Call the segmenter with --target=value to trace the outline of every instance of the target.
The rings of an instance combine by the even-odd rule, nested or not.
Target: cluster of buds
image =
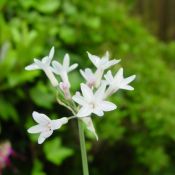
[[[25,69],[28,70],[42,69],[46,75],[49,79],[53,87],[57,89],[59,93],[57,100],[61,105],[63,105],[73,112],[73,116],[60,118],[61,119],[52,120],[44,114],[33,111],[33,118],[38,124],[28,129],[28,133],[40,133],[38,140],[39,144],[44,143],[45,139],[51,136],[54,130],[59,129],[62,125],[68,123],[69,119],[78,118],[84,122],[88,130],[92,132],[96,137],[98,139],[92,120],[91,115],[94,114],[100,117],[104,115],[104,112],[115,110],[117,107],[115,104],[107,100],[108,97],[112,95],[120,89],[131,90],[135,89],[128,84],[135,79],[135,75],[129,76],[131,77],[124,78],[123,73],[123,68],[120,68],[117,73],[113,76],[111,71],[104,72],[112,66],[120,62],[121,61],[116,59],[110,60],[108,51],[102,58],[95,55],[90,54],[89,52],[87,53],[90,60],[96,68],[96,70],[94,73],[89,67],[84,70],[80,70],[81,75],[85,79],[85,83],[80,83],[81,92],[77,92],[72,96],[70,91],[71,85],[69,80],[68,73],[72,71],[78,67],[78,64],[70,65],[70,58],[68,54],[65,54],[62,64],[57,61],[52,61],[54,54],[54,47],[52,47],[48,55],[40,60],[34,58],[34,63],[26,67]],[[60,76],[62,82],[58,82],[56,75]]]

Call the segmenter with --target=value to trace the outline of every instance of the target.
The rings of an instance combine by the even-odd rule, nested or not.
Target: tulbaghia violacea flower
[[[97,69],[95,73],[96,78],[97,78],[96,82],[96,86],[97,88],[100,84],[104,71],[105,70],[114,65],[120,62],[120,60],[112,59],[114,60],[109,60],[109,53],[108,50],[102,58],[101,58],[95,55],[93,55],[88,52],[87,51],[88,55],[88,56],[91,61]]]
[[[111,95],[117,91],[117,90],[121,89],[130,90],[134,90],[134,88],[128,84],[131,82],[135,79],[136,75],[133,75],[126,78],[123,77],[123,68],[120,68],[119,70],[113,78],[113,76],[111,72],[112,71],[108,71],[104,76],[107,82],[107,83],[109,86],[106,92],[106,95],[105,96],[107,97]]]
[[[70,66],[70,58],[68,54],[65,54],[63,61],[63,64],[61,64],[57,61],[54,61],[52,62],[53,70],[54,73],[60,75],[63,84],[62,85],[69,88],[70,87],[70,83],[68,77],[68,73],[72,71],[77,68],[78,64],[74,64]]]
[[[87,68],[83,71],[84,70],[80,70],[81,75],[83,76],[86,81],[86,84],[90,87],[91,87],[95,86],[97,79],[96,75],[93,73],[91,69]]]
[[[120,60],[112,59],[114,60],[109,60],[109,54],[108,50],[102,58],[101,58],[95,55],[93,55],[88,52],[87,51],[88,55],[88,56],[91,61],[97,69],[104,70],[105,70],[114,65],[120,62]]]
[[[82,97],[78,91],[72,98],[75,102],[77,102],[81,107],[78,113],[77,112],[77,117],[84,117],[89,116],[93,113],[97,115],[98,116],[102,116],[104,115],[104,111],[110,111],[116,109],[116,105],[114,103],[107,101],[104,100],[105,91],[106,87],[106,84],[104,83],[102,83],[100,87],[99,87],[95,93],[93,93],[92,89],[85,84],[82,83],[81,85],[81,89],[82,93],[83,96]]]
[[[54,55],[54,47],[52,47],[50,51],[48,56],[46,56],[43,58],[41,59],[43,60],[34,59],[34,63],[30,65],[25,67],[25,70],[33,70],[42,69],[45,73],[49,79],[51,83],[54,87],[58,85],[58,82],[55,77],[52,71],[50,64],[52,59]]]
[[[38,124],[28,129],[28,132],[31,133],[35,134],[36,133],[40,133],[38,140],[38,143],[41,144],[45,141],[45,139],[51,136],[54,130],[59,129],[62,125],[67,123],[68,122],[68,118],[67,117],[59,118],[61,119],[52,120],[47,116],[45,114],[39,113],[35,111],[32,114],[33,118]]]
[[[105,70],[116,64],[121,61],[116,59],[110,60],[109,58],[109,54],[107,51],[102,58],[95,55],[88,53],[89,58],[96,68],[95,74],[91,69],[87,68],[79,71],[84,78],[87,84],[81,83],[81,92],[82,93],[78,92],[71,98],[70,87],[71,87],[68,76],[68,73],[75,69],[79,65],[77,64],[70,65],[70,59],[68,54],[65,54],[62,65],[57,61],[53,61],[52,60],[54,54],[54,50],[53,46],[48,56],[44,57],[41,61],[37,59],[34,59],[34,63],[26,67],[26,70],[30,70],[41,69],[45,72],[48,77],[53,85],[58,91],[57,100],[59,104],[64,106],[72,112],[73,116],[52,120],[44,114],[40,113],[34,111],[32,114],[34,119],[38,124],[28,129],[28,133],[39,133],[38,142],[40,144],[44,142],[47,138],[51,136],[54,130],[59,129],[62,125],[67,123],[71,119],[78,118],[78,123],[79,133],[83,165],[83,173],[88,175],[88,168],[86,152],[83,121],[87,129],[94,134],[98,141],[98,138],[93,123],[91,115],[95,114],[100,117],[104,115],[104,112],[115,110],[118,107],[113,103],[106,99],[115,92],[120,89],[132,90],[135,89],[128,84],[135,79],[135,74],[127,78],[123,78],[123,70],[121,67],[114,77],[113,76],[110,70],[103,76]],[[57,81],[54,74],[60,75],[61,81],[62,82],[58,83]],[[105,80],[101,79],[105,76]],[[75,101],[78,105],[74,104]],[[60,92],[61,89],[64,92]],[[52,63],[52,67],[50,64]],[[60,88],[58,88],[58,84]]]

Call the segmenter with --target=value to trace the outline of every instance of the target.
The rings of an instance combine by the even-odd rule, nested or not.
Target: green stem
[[[82,161],[83,171],[83,175],[89,175],[88,164],[86,151],[85,140],[84,133],[84,129],[82,121],[81,122],[79,118],[78,120],[79,133],[80,143],[81,151]]]

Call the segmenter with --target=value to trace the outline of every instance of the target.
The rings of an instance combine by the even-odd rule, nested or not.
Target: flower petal
[[[104,69],[106,69],[120,62],[120,60],[117,60],[116,59],[108,61],[106,65],[104,65]]]
[[[44,70],[45,69],[49,66],[47,65],[43,62],[37,59],[34,59],[34,62],[39,68]]]
[[[49,58],[50,57],[46,56],[42,58],[42,63],[48,65],[49,65]]]
[[[109,60],[109,51],[106,51],[106,52],[102,58],[102,59]]]
[[[89,58],[94,65],[98,68],[100,60],[101,59],[97,56],[93,55],[88,52],[87,53]]]
[[[104,115],[104,113],[100,106],[96,106],[93,110],[93,113],[97,115],[97,116],[101,116],[100,117]]]
[[[78,66],[78,64],[76,63],[72,65],[68,68],[68,72],[70,72],[77,68]]]
[[[77,104],[84,106],[82,105],[86,105],[86,100],[85,102],[84,97],[81,96],[79,92],[75,92],[77,93],[71,98],[77,103],[79,103]]]
[[[136,77],[136,75],[131,75],[133,76],[130,76],[124,79],[124,83],[127,84],[128,84],[133,81]]]
[[[54,47],[55,46],[53,46],[50,51],[49,54],[48,58],[49,56],[49,65],[54,55],[55,50]]]
[[[87,76],[86,72],[80,69],[80,73],[87,82]]]
[[[108,84],[111,84],[112,83],[114,79],[113,78],[112,72],[109,70],[104,76]]]
[[[92,112],[92,108],[88,105],[84,106],[79,110],[79,112],[77,113],[77,117],[84,117],[89,116]]]
[[[83,70],[80,70],[80,72],[84,79],[88,82],[89,81],[93,81],[91,80],[95,81],[95,76],[90,68],[86,68],[83,72]]]
[[[33,118],[37,123],[42,124],[48,124],[46,123],[50,122],[50,120],[45,114],[39,113],[35,111],[32,113]]]
[[[120,68],[116,74],[114,78],[116,82],[117,81],[119,84],[119,81],[123,80],[123,68]]]
[[[34,63],[32,64],[31,64],[25,67],[25,70],[36,70],[41,68],[36,64]]]
[[[102,81],[102,83],[100,87],[99,87],[95,93],[95,99],[103,99],[104,98],[104,94],[106,89],[106,82],[104,81]]]
[[[67,123],[68,122],[68,118],[66,117],[61,118],[56,120],[51,120],[51,126],[52,130],[59,129],[62,125]]]
[[[94,74],[90,68],[86,68],[85,71],[85,72],[87,76],[87,77],[91,77],[95,75]]]
[[[89,88],[86,84],[82,83],[81,84],[81,90],[84,97],[88,100],[92,99],[93,98],[93,94],[92,89]]]
[[[120,89],[130,90],[134,90],[134,88],[132,86],[128,85],[124,85],[120,86]]]
[[[114,103],[107,101],[102,101],[104,102],[100,102],[102,103],[100,104],[103,111],[111,111],[117,108],[117,107]]]
[[[38,144],[42,144],[45,140],[47,138],[51,136],[53,132],[53,130],[49,131],[43,132],[39,135],[38,141]]]
[[[42,144],[45,140],[47,138],[44,138],[41,134],[38,139],[38,144]]]
[[[27,130],[29,134],[30,133],[40,133],[43,129],[43,127],[42,126],[38,124],[39,125],[36,125],[31,127]]]
[[[59,74],[60,76],[61,72],[63,72],[63,66],[57,61],[52,61],[52,65],[53,67],[52,71],[56,74]]]
[[[68,70],[70,63],[70,59],[69,54],[65,54],[63,61],[63,67],[67,70]]]

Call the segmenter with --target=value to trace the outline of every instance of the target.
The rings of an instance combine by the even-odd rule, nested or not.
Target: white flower
[[[113,76],[111,72],[112,71],[108,71],[104,76],[106,80],[109,85],[109,87],[106,92],[106,97],[111,95],[117,91],[117,90],[121,89],[130,90],[134,90],[134,88],[128,84],[131,82],[135,79],[136,75],[133,75],[126,78],[123,77],[123,68],[120,68],[119,70],[113,78]]]
[[[68,73],[72,71],[77,68],[78,64],[74,64],[70,66],[70,58],[68,54],[65,54],[63,61],[63,64],[61,64],[57,61],[53,61],[52,63],[53,69],[52,69],[54,73],[60,75],[63,82],[65,84],[69,87],[70,87],[70,85],[68,77]]]
[[[81,75],[83,76],[86,81],[86,83],[89,87],[93,87],[96,83],[97,78],[96,77],[96,76],[92,71],[91,69],[87,68],[83,71],[84,70],[80,70]]]
[[[54,55],[54,47],[52,47],[50,51],[48,56],[45,56],[44,59],[43,57],[41,61],[37,59],[34,59],[34,63],[30,65],[25,67],[26,70],[33,70],[42,69],[45,73],[51,82],[53,86],[57,86],[58,84],[58,82],[55,77],[53,73],[52,72],[50,64],[52,59]]]
[[[38,143],[41,144],[45,141],[45,139],[51,136],[53,132],[53,130],[59,129],[62,125],[67,123],[68,121],[69,120],[65,117],[55,120],[48,119],[50,118],[44,114],[40,113],[34,111],[32,114],[33,118],[38,124],[28,129],[28,132],[34,134],[32,133],[36,134],[34,133],[40,133],[40,135],[38,139]]]
[[[88,55],[88,56],[91,61],[97,69],[103,70],[107,69],[112,66],[120,62],[120,60],[112,59],[114,60],[109,60],[109,54],[108,50],[102,58],[101,58],[95,55],[93,55],[88,52],[87,51]]]
[[[77,117],[85,117],[90,115],[93,113],[99,116],[103,116],[104,114],[103,110],[104,111],[110,111],[116,109],[116,105],[113,103],[106,101],[104,101],[104,97],[106,86],[105,82],[104,84],[103,82],[94,95],[92,89],[85,84],[82,83],[81,86],[81,90],[83,95],[82,97],[78,91],[72,98],[74,101],[78,103],[81,107],[78,113],[77,112]]]
[[[102,58],[101,58],[95,55],[93,55],[88,52],[87,51],[88,55],[88,56],[91,61],[97,69],[95,73],[96,78],[96,82],[95,86],[98,87],[100,84],[104,71],[110,67],[120,62],[120,60],[112,59],[114,60],[109,60],[109,53],[108,50]]]

